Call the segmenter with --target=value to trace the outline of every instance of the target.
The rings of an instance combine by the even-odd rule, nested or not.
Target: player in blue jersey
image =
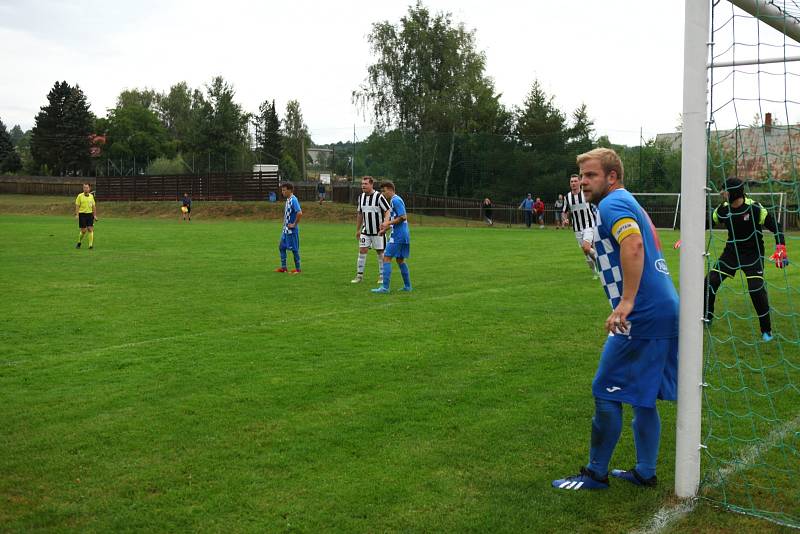
[[[391,226],[391,234],[384,252],[383,275],[383,281],[381,286],[371,290],[376,293],[388,293],[390,284],[392,269],[392,258],[396,259],[404,284],[402,291],[412,291],[408,266],[405,261],[410,256],[410,238],[405,205],[401,197],[396,196],[394,182],[386,181],[380,185],[383,196],[390,202],[391,209],[387,213],[385,220],[381,227],[381,232],[386,233]]]
[[[302,216],[302,212],[300,204],[297,198],[293,193],[293,184],[289,183],[281,184],[281,193],[286,200],[281,238],[279,248],[281,263],[281,267],[275,269],[275,272],[287,272],[287,250],[291,250],[293,254],[295,267],[290,273],[295,275],[301,273],[299,245],[299,223]]]
[[[648,215],[631,194],[624,189],[622,161],[612,149],[598,148],[577,157],[583,190],[588,201],[598,206],[594,246],[597,251],[600,274],[612,311],[604,325],[609,332],[592,386],[595,403],[595,413],[592,423],[589,463],[576,475],[552,481],[553,487],[569,490],[608,489],[609,463],[622,429],[622,403],[630,404],[635,412],[632,425],[636,452],[636,466],[627,470],[612,470],[609,474],[640,486],[654,486],[656,482],[656,467],[660,438],[660,422],[655,399],[676,400],[678,329],[678,297],[663,256],[659,237]]]

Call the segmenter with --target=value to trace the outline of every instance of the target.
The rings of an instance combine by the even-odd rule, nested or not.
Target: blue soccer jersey
[[[284,214],[283,234],[290,234],[299,232],[299,227],[289,228],[288,225],[296,223],[298,213],[302,211],[298,200],[296,196],[292,195],[286,199]]]
[[[402,222],[392,225],[392,229],[390,243],[402,244],[406,244],[410,243],[410,237],[408,224],[406,220],[403,220]],[[397,195],[393,195],[391,202],[391,218],[394,219],[400,216],[406,216],[406,211],[404,201]]]
[[[599,202],[595,240],[601,279],[612,309],[621,301],[623,282],[619,243],[625,238],[633,234],[641,234],[644,251],[644,262],[642,276],[632,311],[627,318],[630,323],[629,337],[652,339],[674,337],[678,335],[678,297],[663,256],[659,236],[648,215],[629,192],[623,189],[616,189]]]

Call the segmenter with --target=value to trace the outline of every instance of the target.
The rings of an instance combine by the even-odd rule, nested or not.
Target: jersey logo
[[[617,386],[612,386],[614,387],[606,388],[605,388],[607,392],[612,393],[616,392],[617,391],[621,391],[619,390],[623,389]]]
[[[749,221],[750,217],[750,215],[751,214],[747,213],[743,215],[743,221]]]
[[[654,263],[656,270],[667,275],[670,275],[666,261],[662,258],[658,258]]]

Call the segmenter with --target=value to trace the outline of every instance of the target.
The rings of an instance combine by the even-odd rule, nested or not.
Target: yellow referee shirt
[[[81,192],[76,198],[75,205],[79,207],[79,213],[93,213],[95,202],[94,196],[91,194],[87,195]]]

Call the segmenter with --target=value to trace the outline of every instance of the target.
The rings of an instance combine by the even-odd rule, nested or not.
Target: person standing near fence
[[[490,226],[493,225],[493,205],[490,199],[488,197],[484,199],[482,205],[483,213],[485,222]]]
[[[79,238],[75,248],[81,248],[83,238],[88,231],[89,236],[89,250],[93,249],[94,235],[93,231],[94,223],[97,219],[96,202],[94,196],[91,192],[91,187],[89,183],[83,183],[83,192],[76,197],[75,204],[75,217],[78,219],[80,231]]]
[[[581,189],[579,175],[573,174],[570,179],[570,189],[565,198],[563,213],[571,219],[576,240],[585,256],[586,262],[593,274],[594,279],[598,278],[596,262],[597,254],[593,246],[596,221],[593,207],[586,199]]]
[[[526,198],[522,202],[518,208],[519,209],[523,210],[524,219],[526,227],[530,228],[532,223],[533,217],[532,211],[534,202],[531,193],[528,193]]]
[[[561,228],[564,224],[563,214],[564,202],[564,196],[561,194],[559,194],[554,204],[555,218],[555,225],[557,230]]]
[[[544,218],[545,206],[543,202],[540,197],[537,197],[535,201],[533,206],[533,210],[536,216],[537,221],[541,229],[545,228],[544,222]]]
[[[324,183],[320,180],[320,181],[317,187],[318,196],[319,204],[322,205],[322,204],[325,200],[326,194],[326,187]]]
[[[385,237],[381,232],[381,226],[390,208],[389,203],[383,195],[374,189],[374,179],[370,176],[364,176],[361,181],[362,194],[359,196],[357,212],[357,231],[356,236],[359,243],[359,253],[357,263],[357,273],[351,283],[360,283],[363,279],[368,252],[370,248],[374,249],[378,257],[378,285],[383,283],[383,258],[385,246]]]
[[[182,220],[185,221],[191,222],[191,213],[192,201],[187,192],[185,192],[182,199],[181,206]]]

